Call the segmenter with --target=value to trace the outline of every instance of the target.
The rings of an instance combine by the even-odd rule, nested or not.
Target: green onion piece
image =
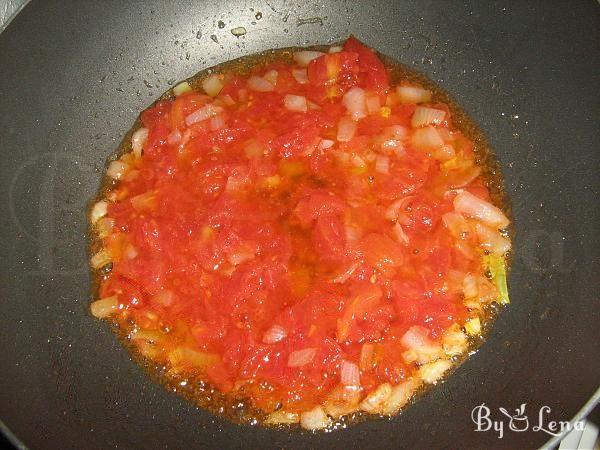
[[[499,300],[501,304],[510,304],[507,284],[506,267],[506,262],[504,257],[495,255],[487,255],[486,260],[487,266],[492,276],[492,279],[497,288],[501,298]]]

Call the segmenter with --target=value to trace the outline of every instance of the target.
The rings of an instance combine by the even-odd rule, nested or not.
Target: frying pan
[[[565,421],[588,412],[599,396],[593,397],[600,379],[598,279],[598,187],[600,11],[596,1],[575,1],[552,6],[549,2],[355,1],[139,1],[61,1],[30,2],[0,36],[0,193],[2,265],[0,291],[2,321],[0,417],[16,441],[32,448],[441,448],[532,448],[544,444],[551,436],[530,426],[526,432],[476,432],[470,411],[484,402],[500,421],[498,407],[513,410],[524,402],[531,425],[536,425],[541,406],[550,407],[546,420]],[[86,206],[98,187],[104,163],[141,110],[175,82],[213,64],[270,48],[328,43],[343,40],[351,33],[380,51],[424,73],[448,91],[481,126],[499,157],[512,205],[516,232],[510,287],[512,303],[498,318],[486,344],[444,383],[430,391],[398,417],[368,421],[330,433],[290,432],[233,424],[196,407],[152,381],[130,358],[106,325],[89,316],[90,280],[87,267]],[[243,25],[248,33],[236,38],[229,30]]]

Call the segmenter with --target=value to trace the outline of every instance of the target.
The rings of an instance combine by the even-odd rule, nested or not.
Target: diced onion
[[[195,367],[203,369],[209,368],[219,361],[219,355],[194,350],[186,347],[177,347],[168,354],[168,359],[171,365],[175,367],[187,366],[190,367]]]
[[[274,86],[276,86],[278,77],[278,71],[273,69],[268,71],[262,77]]]
[[[114,226],[114,219],[106,217],[99,219],[96,225],[96,229],[98,237],[101,238],[107,237],[112,231],[112,229]]]
[[[221,98],[224,104],[228,106],[231,106],[235,104],[235,100],[228,94],[225,95],[221,97]]]
[[[284,104],[285,108],[291,111],[300,112],[307,112],[307,99],[303,96],[295,95],[291,94],[287,94],[284,98]]]
[[[456,239],[466,239],[470,231],[469,224],[461,214],[456,212],[449,212],[442,215],[442,221],[444,225]]]
[[[455,356],[459,355],[463,353],[467,350],[467,336],[462,332],[457,324],[453,324],[452,326],[447,329],[444,333],[442,340],[442,345],[445,352],[448,356]]]
[[[346,240],[351,242],[356,241],[362,237],[362,233],[361,230],[355,227],[351,226],[347,226],[346,228],[345,226],[345,234]]]
[[[107,175],[112,178],[117,180],[121,178],[125,173],[128,167],[126,163],[116,160],[118,161],[112,161],[109,165],[107,171]]]
[[[308,83],[309,79],[308,81],[307,71],[304,67],[300,69],[294,69],[292,70],[292,74],[295,80],[300,84],[304,84]]]
[[[410,195],[409,196],[403,197],[395,201],[386,209],[385,214],[385,218],[392,221],[397,220],[400,212],[402,210],[406,207],[408,202],[412,200],[414,196]]]
[[[357,155],[354,155],[351,160],[353,166],[357,167],[358,168],[366,167],[366,163],[364,159],[361,157]]]
[[[179,129],[174,129],[167,137],[167,143],[172,146],[176,145],[180,143],[182,138],[182,135]]]
[[[354,136],[356,132],[357,128],[357,124],[350,117],[344,116],[339,120],[336,139],[340,142],[347,142],[351,140]]]
[[[251,251],[246,248],[242,247],[236,251],[228,255],[228,260],[234,267],[248,261],[252,260],[255,256],[254,252]]]
[[[175,96],[179,96],[185,93],[193,91],[192,90],[192,89],[188,82],[186,81],[180,83],[173,88],[173,92]]]
[[[345,93],[342,99],[342,104],[346,107],[352,118],[352,119],[357,120],[364,118],[366,115],[365,91],[358,87],[353,87]]]
[[[94,301],[90,306],[90,308],[92,315],[98,318],[105,318],[109,317],[113,314],[118,311],[118,298],[116,295]]]
[[[407,348],[419,348],[425,346],[429,344],[429,337],[428,339],[429,332],[426,328],[416,325],[409,328],[405,333],[400,340],[400,343]]]
[[[435,128],[431,126],[426,127],[415,130],[412,136],[411,141],[412,145],[417,149],[427,151],[435,150],[442,146],[444,142],[441,136]]]
[[[366,343],[362,345],[360,354],[359,365],[362,370],[367,370],[371,368],[373,364],[373,358],[375,351],[375,345],[371,343]]]
[[[278,325],[274,325],[266,331],[262,338],[263,343],[267,344],[271,344],[279,342],[287,337],[287,332],[282,326]]]
[[[100,201],[93,205],[91,212],[90,213],[90,219],[92,224],[95,224],[100,218],[104,217],[107,213],[108,207],[108,203],[105,201]]]
[[[432,96],[431,91],[422,88],[409,86],[398,86],[397,89],[397,94],[399,99],[401,103],[417,103],[426,102],[430,101]]]
[[[450,144],[444,144],[435,151],[432,155],[435,159],[443,162],[451,160],[455,157],[455,152],[454,147]],[[473,180],[469,180],[469,182],[471,181]]]
[[[467,333],[471,336],[475,336],[480,334],[481,330],[481,323],[479,317],[474,317],[476,318],[469,319],[465,324],[465,329]]]
[[[456,211],[465,215],[479,219],[487,224],[501,228],[506,227],[510,222],[508,219],[500,209],[488,202],[479,198],[467,191],[463,191],[456,196],[453,202]]]
[[[401,224],[397,223],[393,225],[393,231],[397,241],[402,244],[406,246],[407,246],[410,242],[408,237],[404,231]]]
[[[106,249],[103,249],[99,251],[99,252],[92,256],[90,262],[93,268],[98,269],[103,267],[108,264],[112,261],[112,259],[110,255]]]
[[[214,97],[218,95],[222,89],[224,85],[219,74],[213,74],[205,78],[202,82],[202,88],[209,96]]]
[[[321,406],[317,406],[309,411],[303,412],[300,417],[300,423],[303,428],[309,430],[314,430],[326,428],[329,424],[330,420],[326,414]]]
[[[478,285],[476,277],[471,274],[467,274],[463,281],[463,294],[466,299],[478,297]]]
[[[367,395],[360,405],[360,409],[366,412],[373,414],[382,412],[384,407],[392,392],[392,386],[388,383],[383,383],[377,387],[374,391]]]
[[[185,118],[185,123],[189,126],[195,123],[203,121],[208,119],[212,117],[222,111],[224,111],[222,107],[211,105],[213,104],[207,104],[192,113]]]
[[[277,410],[279,411],[275,411],[268,415],[264,422],[267,424],[273,425],[284,424],[289,424],[298,423],[300,419],[299,415],[296,413],[288,412],[281,410]]]
[[[420,383],[413,378],[409,378],[408,380],[393,387],[382,411],[382,413],[391,415],[396,413],[408,402]]]
[[[500,234],[498,230],[489,227],[480,223],[475,223],[475,230],[479,240],[481,247],[495,254],[504,254],[510,250],[511,246],[510,240]]]
[[[254,91],[261,92],[267,92],[274,91],[275,88],[273,84],[261,77],[255,76],[251,76],[248,80],[247,84],[250,89]]]
[[[338,53],[344,50],[343,49],[341,46],[331,46],[328,51],[330,53]]]
[[[380,111],[381,106],[380,101],[379,94],[369,93],[366,97],[366,106],[367,112],[371,115],[378,114]]]
[[[225,118],[223,114],[218,114],[210,118],[210,127],[212,131],[220,130],[221,129],[225,128],[226,124]]]
[[[376,159],[375,170],[376,172],[384,174],[389,174],[389,170],[390,162],[389,157],[385,156],[378,155]]]
[[[293,55],[293,59],[302,67],[305,67],[313,60],[325,54],[323,52],[315,51],[304,50],[304,51],[295,52]]]
[[[321,150],[327,149],[332,147],[335,143],[333,140],[325,139],[321,139],[318,145],[318,148]]]
[[[304,349],[295,351],[291,353],[288,358],[288,367],[300,367],[305,365],[311,362],[314,358],[317,352],[317,348],[306,348]]]
[[[128,245],[125,250],[125,255],[127,258],[128,259],[133,259],[138,255],[138,251],[132,245]]]
[[[351,265],[343,272],[331,280],[334,283],[345,283],[360,266],[360,262],[356,261]]]
[[[148,128],[140,128],[133,133],[131,140],[132,150],[134,154],[138,158],[142,156],[143,146],[147,140],[149,132]]]
[[[429,125],[440,125],[444,120],[446,115],[445,111],[427,107],[419,106],[415,109],[411,121],[411,126],[415,128],[421,127]]]
[[[346,386],[360,386],[360,372],[359,367],[355,363],[347,361],[343,361],[341,365],[341,383]]]
[[[407,137],[408,132],[407,128],[400,125],[391,125],[393,126],[386,127],[384,131],[386,135],[387,135],[396,140],[401,140]]]
[[[435,384],[444,374],[450,368],[452,364],[449,360],[442,359],[422,365],[418,370],[418,373],[421,379],[427,383],[431,384]]]

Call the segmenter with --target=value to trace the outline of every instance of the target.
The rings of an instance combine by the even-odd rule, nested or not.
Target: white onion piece
[[[469,224],[461,214],[456,212],[449,212],[442,215],[442,221],[445,226],[451,233],[455,237],[461,239],[465,239],[468,235],[470,231]]]
[[[376,158],[375,169],[376,172],[383,174],[389,174],[390,162],[389,157],[385,156],[378,155]]]
[[[133,133],[131,140],[132,150],[134,154],[138,158],[142,156],[143,147],[148,138],[149,130],[146,128],[141,128],[137,130],[137,131]]]
[[[364,159],[361,157],[357,155],[356,155],[352,157],[351,161],[353,166],[360,168],[366,167],[366,163]]]
[[[500,254],[504,254],[511,249],[511,245],[510,240],[500,234],[499,231],[482,224],[476,222],[475,226],[475,230],[479,240],[481,247],[493,253]]]
[[[208,119],[222,111],[223,111],[223,108],[218,106],[214,106],[211,104],[207,104],[192,113],[185,118],[186,125],[190,126],[195,123],[203,121]]]
[[[274,86],[276,86],[278,77],[278,71],[273,69],[268,71],[262,77]]]
[[[90,304],[90,308],[92,315],[98,318],[105,318],[109,317],[113,314],[118,310],[118,298],[117,295],[97,300]]]
[[[362,232],[358,228],[350,226],[346,226],[345,228],[345,232],[346,240],[349,241],[356,241],[362,237]]]
[[[330,53],[338,53],[342,51],[343,51],[343,47],[339,46],[331,46],[328,51]]]
[[[396,140],[401,140],[407,137],[408,131],[406,127],[399,125],[391,125],[393,126],[386,127],[384,130],[385,134]]]
[[[300,423],[303,428],[309,430],[314,430],[326,428],[330,424],[330,420],[321,406],[317,406],[311,410],[302,413],[300,417]]]
[[[243,247],[228,255],[228,260],[234,267],[248,261],[252,260],[255,256],[254,252],[251,251]]]
[[[467,336],[460,329],[459,325],[455,323],[447,329],[444,333],[442,340],[442,346],[447,356],[456,356],[465,352],[467,348]]]
[[[295,351],[290,354],[288,358],[288,367],[301,367],[311,362],[314,358],[317,352],[317,348],[307,348]]]
[[[266,331],[262,338],[263,343],[267,344],[271,344],[279,342],[287,337],[287,332],[282,326],[278,325],[274,325]]]
[[[179,96],[185,93],[193,91],[192,90],[192,89],[188,82],[185,81],[180,83],[173,88],[173,92],[175,96]]]
[[[354,120],[358,120],[366,117],[366,102],[365,91],[358,87],[353,87],[345,93],[342,99],[342,103],[347,109],[351,116]]]
[[[254,91],[261,92],[267,92],[274,91],[275,88],[273,84],[261,77],[255,76],[251,76],[248,80],[247,84],[250,89]]]
[[[478,287],[477,278],[473,275],[469,273],[465,277],[463,281],[463,294],[466,299],[474,298],[478,296]]]
[[[385,212],[385,218],[392,221],[397,220],[400,210],[405,208],[406,203],[410,201],[414,196],[410,195],[409,196],[403,197],[395,201],[389,206]]]
[[[415,325],[409,328],[400,340],[400,343],[409,349],[416,349],[421,348],[429,344],[429,330],[423,327]]]
[[[360,371],[358,366],[354,363],[347,361],[343,361],[341,367],[341,383],[346,386],[360,386]]]
[[[411,119],[411,126],[415,128],[421,127],[429,125],[440,125],[444,120],[446,115],[445,111],[427,107],[418,106],[415,110]]]
[[[331,280],[334,283],[341,283],[339,284],[345,283],[360,266],[360,262],[356,261],[347,269],[343,272]]]
[[[112,260],[111,256],[106,249],[102,249],[92,256],[90,260],[90,263],[94,269],[99,269],[110,263]]]
[[[125,256],[129,259],[133,259],[138,255],[138,251],[132,245],[128,245],[126,249],[125,250]]]
[[[435,150],[442,146],[444,142],[441,136],[435,128],[431,126],[426,127],[415,130],[412,136],[411,141],[412,146],[420,150],[428,151]]]
[[[274,425],[298,423],[300,419],[298,414],[296,413],[287,412],[282,410],[278,410],[273,412],[269,414],[265,421],[266,424]]]
[[[105,201],[100,201],[95,204],[94,205],[90,213],[90,220],[92,224],[95,224],[100,218],[104,217],[107,213],[108,203]]]
[[[225,128],[226,124],[225,117],[221,114],[217,114],[210,119],[210,126],[211,130],[215,131],[218,130]]]
[[[384,408],[381,412],[384,414],[395,414],[407,403],[418,387],[420,383],[413,378],[409,378],[408,380],[393,387],[390,395],[387,401]]]
[[[248,90],[243,88],[242,88],[238,90],[238,99],[243,102],[247,101],[248,99]]]
[[[432,96],[431,91],[422,88],[409,86],[399,86],[396,90],[399,99],[401,103],[419,103],[426,102],[430,101]]]
[[[182,138],[182,135],[179,129],[174,129],[167,137],[167,143],[170,145],[176,145],[180,143]]]
[[[463,191],[456,196],[453,202],[456,211],[465,215],[476,218],[486,223],[486,224],[500,228],[506,227],[510,222],[501,210],[487,201],[483,200],[467,191]]]
[[[354,136],[356,132],[357,128],[357,123],[349,117],[343,116],[340,120],[338,124],[337,134],[336,139],[340,142],[347,142],[351,140]]]
[[[209,96],[213,97],[217,96],[224,86],[221,80],[220,75],[216,74],[212,74],[206,78],[202,81],[202,88]]]
[[[308,81],[307,70],[304,68],[300,69],[294,69],[292,70],[292,74],[295,80],[300,84],[304,84],[308,83],[309,79]]]
[[[390,396],[392,392],[392,386],[388,383],[384,383],[379,386],[372,392],[368,394],[365,398],[360,404],[360,409],[366,412],[374,414],[382,412],[384,408],[386,403]]]
[[[305,97],[291,94],[287,94],[284,98],[284,107],[290,111],[299,112],[307,112],[307,101]]]
[[[455,152],[454,147],[450,144],[444,144],[436,150],[433,154],[434,158],[443,162],[448,161],[455,157]],[[470,180],[468,182],[472,181],[477,176],[475,176]],[[478,176],[479,172],[473,171]],[[469,184],[465,183],[461,185]]]
[[[397,223],[393,226],[393,231],[397,241],[402,244],[406,246],[410,243],[408,236],[406,234],[403,229],[401,224]]]
[[[366,97],[366,106],[367,112],[371,115],[373,115],[379,113],[381,107],[379,95],[371,93],[369,93]]]
[[[321,140],[318,145],[318,149],[323,150],[327,149],[332,147],[335,143],[333,140],[325,139],[321,139]]]
[[[293,59],[302,67],[305,67],[313,60],[325,54],[323,52],[315,51],[304,50],[304,51],[295,52],[293,55]]]
[[[175,297],[174,293],[170,290],[166,289],[163,289],[152,297],[152,301],[157,304],[164,307],[168,307],[174,303]]]
[[[117,180],[121,178],[125,173],[128,167],[124,162],[120,161],[116,160],[118,161],[112,161],[109,165],[107,171],[107,175],[112,178]]]
[[[441,359],[436,361],[425,364],[419,368],[418,373],[421,379],[427,383],[431,384],[435,384],[444,374],[452,365],[450,361]]]
[[[235,100],[228,94],[227,94],[223,96],[222,95],[221,99],[225,105],[230,106],[234,105],[235,104]]]

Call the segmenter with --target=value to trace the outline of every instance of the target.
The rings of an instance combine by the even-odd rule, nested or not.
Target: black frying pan
[[[540,431],[494,433],[474,431],[470,410],[484,401],[499,419],[498,406],[512,410],[524,402],[533,423],[542,405],[550,406],[549,420],[568,420],[589,410],[600,379],[598,276],[598,188],[600,9],[596,1],[540,2],[370,1],[186,1],[33,1],[0,36],[0,193],[2,264],[0,291],[2,317],[1,338],[0,418],[18,439],[32,448],[290,448],[294,447],[431,448],[519,448],[540,446],[551,437]],[[98,186],[103,165],[137,115],[174,82],[213,64],[269,48],[340,41],[352,33],[377,49],[429,75],[446,90],[476,119],[488,136],[503,166],[517,231],[510,287],[513,304],[500,316],[486,345],[442,384],[396,418],[369,421],[328,434],[279,431],[232,424],[195,407],[148,379],[104,323],[90,318],[85,208]],[[237,39],[229,30],[244,25],[248,34]]]

